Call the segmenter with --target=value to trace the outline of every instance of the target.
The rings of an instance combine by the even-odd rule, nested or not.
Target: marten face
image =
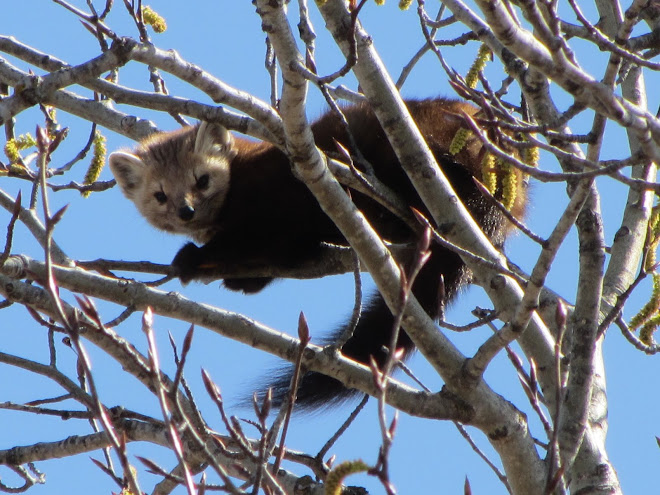
[[[133,202],[145,218],[155,227],[168,232],[187,235],[198,242],[205,243],[213,236],[217,216],[225,199],[230,179],[230,163],[235,155],[231,134],[221,125],[203,123],[198,127],[190,127],[167,133],[157,134],[148,138],[133,152],[118,151],[109,156],[110,167],[124,195]]]

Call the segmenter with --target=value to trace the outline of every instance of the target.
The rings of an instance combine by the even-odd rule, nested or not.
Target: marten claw
[[[187,243],[177,253],[171,264],[174,269],[176,274],[183,284],[186,284],[199,276],[199,262],[200,256],[199,252],[200,248],[193,243]]]

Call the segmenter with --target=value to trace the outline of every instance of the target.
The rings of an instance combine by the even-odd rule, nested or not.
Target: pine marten
[[[146,139],[132,152],[114,152],[109,159],[110,167],[123,193],[154,226],[165,231],[187,235],[199,244],[187,243],[177,254],[172,263],[182,282],[209,277],[209,267],[215,264],[245,266],[253,264],[289,268],[316,257],[323,243],[346,245],[346,241],[303,183],[296,178],[287,155],[272,144],[235,137],[219,124],[204,124],[154,135]],[[472,178],[481,178],[483,150],[475,137],[457,155],[450,155],[447,149],[462,123],[461,112],[473,115],[479,110],[465,102],[436,98],[421,100],[407,100],[406,105],[446,177],[473,217],[494,244],[501,245],[510,228],[500,211],[481,195]],[[380,125],[368,105],[361,104],[343,108],[355,144],[380,181],[394,190],[408,206],[427,212],[401,166]],[[440,277],[444,277],[444,298],[449,303],[470,280],[470,273],[458,255],[434,243],[429,258],[414,282],[413,293],[431,318],[438,318]],[[388,346],[393,325],[393,317],[380,294],[372,296],[361,315],[353,336],[341,349],[344,355],[366,365],[372,355],[378,363],[383,363],[386,356],[382,346]],[[376,202],[358,191],[351,190],[352,199],[380,235],[390,242],[415,242],[415,235],[409,225]],[[317,372],[308,372],[301,380],[297,401],[300,407],[315,408],[351,397],[357,391],[347,389],[338,381]],[[317,146],[325,153],[337,152],[335,140],[350,150],[348,132],[334,113],[326,113],[311,126]],[[251,293],[259,291],[273,280],[269,278],[224,279],[226,288]],[[288,392],[290,374],[287,370],[270,382],[275,402],[281,402]],[[511,213],[521,217],[525,204],[525,190],[519,173],[515,171],[518,191]],[[397,344],[405,357],[413,351],[415,345],[402,331]],[[340,328],[325,342],[332,342],[344,329]]]

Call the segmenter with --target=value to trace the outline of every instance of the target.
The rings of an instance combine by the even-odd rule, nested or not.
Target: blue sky
[[[152,37],[159,48],[176,49],[183,58],[199,65],[232,86],[269,100],[269,79],[263,67],[265,46],[259,19],[250,3],[200,1],[181,6],[180,2],[153,2],[153,6],[168,20],[168,32]],[[610,412],[609,454],[627,493],[644,493],[659,457],[654,435],[660,435],[658,385],[653,379],[660,370],[658,359],[637,353],[612,327],[605,344]],[[79,260],[101,258],[169,262],[185,239],[154,231],[115,188],[82,201],[74,191],[52,194],[53,209],[68,203],[72,204],[55,236],[68,255]],[[450,424],[401,416],[392,456],[392,478],[401,493],[460,493],[467,475],[475,493],[506,493],[497,480]],[[305,311],[313,336],[320,336],[341,322],[352,308],[353,287],[350,275],[313,281],[281,281],[261,293],[250,297],[218,289],[218,284],[192,284],[184,288],[174,281],[165,287],[192,298],[247,315],[278,330],[294,334],[299,311]],[[75,65],[97,54],[95,42],[72,14],[55,4],[41,0],[1,1],[0,31]],[[278,360],[198,328],[187,375],[202,405],[208,406],[199,377],[200,366],[208,369],[231,403]],[[383,7],[368,3],[361,18],[394,79],[422,43],[415,11],[400,12],[392,0]],[[34,494],[84,493],[93,485],[97,493],[109,493],[115,486],[88,460],[88,454],[71,459],[50,461],[37,464],[48,476],[48,485],[31,489]],[[88,425],[0,411],[0,449],[89,432]],[[149,414],[159,415],[157,401],[90,346],[96,378],[102,386],[102,397],[108,405],[123,404]],[[32,322],[21,307],[0,311],[1,350],[47,362],[45,331]],[[316,452],[352,408],[344,407],[309,416],[297,416],[287,442],[292,449]],[[378,435],[374,404],[370,404],[333,451],[339,460],[362,458],[369,463],[377,459]],[[542,184],[534,186],[527,222],[538,233],[547,237],[566,202],[564,186]],[[61,393],[51,383],[0,365],[0,401],[27,401]],[[453,94],[437,61],[429,54],[419,64],[402,90],[404,96],[418,97]],[[547,284],[569,300],[574,299],[577,268],[576,239],[572,234],[561,251]],[[526,411],[530,410],[514,372],[504,356],[498,356],[486,376],[490,386]],[[626,190],[608,180],[601,180],[601,190],[607,243],[611,242],[619,223]],[[311,4],[318,38],[317,63],[320,73],[334,71],[342,63]],[[89,132],[88,124],[59,112],[60,123],[70,127],[70,135],[56,159],[63,163],[72,157]],[[490,307],[481,289],[471,288],[449,311],[449,320],[458,323],[470,321],[469,312],[475,305]],[[528,271],[538,255],[537,247],[519,235],[508,244],[507,252],[515,262]],[[165,362],[168,355],[167,331],[181,342],[188,325],[158,317],[154,320]],[[443,50],[453,68],[464,75],[476,52],[476,44]],[[146,67],[133,63],[122,70],[121,83],[140,89],[150,89]],[[118,1],[107,23],[120,35],[136,36],[136,31]],[[628,152],[622,133],[609,127],[604,155],[614,159]],[[153,456],[164,467],[173,467],[175,460],[170,452],[134,444],[129,449],[130,454]],[[599,51],[581,52],[578,45],[578,60],[598,78],[603,71],[605,58]],[[487,328],[450,337],[469,355],[487,335]],[[14,250],[39,258],[41,250],[25,229],[18,229]],[[420,357],[410,364],[430,388],[439,389],[443,384]],[[145,352],[137,315],[117,330]],[[37,112],[30,109],[17,117],[17,133],[34,132],[35,123],[41,123]],[[165,75],[171,94],[204,98],[195,90]],[[153,119],[162,130],[178,126],[170,116],[141,110],[139,115]],[[325,110],[317,90],[310,88],[309,118],[313,119]],[[107,131],[109,150],[133,145],[126,138]],[[109,304],[98,303],[106,322],[122,310]],[[1,179],[0,188],[12,194],[27,184]],[[73,357],[60,348],[61,365],[74,376]],[[355,476],[349,484],[366,484],[375,494],[383,491],[374,481]],[[490,455],[492,450],[481,433],[471,430],[476,441]],[[486,68],[496,88],[500,81],[496,63]],[[591,123],[587,117],[575,123],[575,132],[587,132]],[[87,161],[78,165],[69,178],[82,180]],[[660,95],[656,89],[649,91],[650,109],[656,109]],[[156,478],[147,474],[140,477],[144,488],[149,491]],[[220,420],[209,412],[207,419],[220,430]],[[558,166],[546,157],[542,167],[553,170]],[[630,302],[631,309],[644,304],[641,296]],[[5,225],[9,214],[1,210],[0,225]],[[535,420],[531,422],[537,436],[544,437]],[[649,88],[657,88],[657,77],[647,82]],[[349,76],[344,83],[354,89],[356,84]],[[231,413],[247,415],[247,411],[229,408]],[[20,69],[28,68],[23,62],[13,61]],[[87,91],[77,87],[72,89],[88,96]],[[3,483],[11,480],[1,471]],[[101,179],[111,179],[107,169]]]

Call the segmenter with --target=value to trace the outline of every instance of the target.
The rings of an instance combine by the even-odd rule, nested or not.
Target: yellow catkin
[[[645,261],[645,271],[649,272],[653,271],[655,266],[657,262],[657,250],[658,244],[660,240],[657,236],[649,243],[647,255]]]
[[[36,140],[32,137],[30,133],[26,133],[21,135],[16,139],[18,148],[21,150],[36,146]]]
[[[399,4],[399,8],[402,10],[408,10],[412,4],[412,0],[400,0]]]
[[[648,272],[654,271],[657,260],[656,253],[658,245],[660,242],[660,205],[656,205],[652,210],[649,222],[649,234],[650,238],[645,265],[645,270]]]
[[[84,184],[87,185],[93,184],[98,178],[105,163],[107,150],[105,144],[107,139],[97,130],[93,142],[93,154],[91,162],[84,179]],[[87,197],[90,195],[90,191],[86,191],[82,193],[83,197]]]
[[[10,163],[6,168],[0,170],[0,176],[6,176],[10,174],[15,175],[13,176],[21,177],[29,175],[25,167],[17,163],[17,164]]]
[[[641,327],[640,334],[640,340],[645,343],[650,345],[653,340],[653,335],[655,331],[660,323],[660,292],[660,274],[653,272],[653,283],[652,292],[648,302],[642,308],[631,320],[629,326],[631,330],[635,330]],[[660,239],[660,205],[656,205],[652,210],[649,222],[649,234],[650,238],[645,263],[645,270],[651,272],[655,270],[655,266],[657,261],[656,252]]]
[[[12,164],[16,162],[20,159],[20,154],[15,139],[9,139],[6,143],[3,151]]]
[[[357,460],[355,461],[349,461],[343,462],[334,468],[328,474],[325,483],[325,495],[340,495],[343,480],[348,476],[356,473],[368,471],[369,466],[361,460]]]
[[[537,169],[540,157],[539,148],[535,146],[531,147],[522,149],[522,158],[524,163]]]
[[[482,44],[480,47],[476,58],[469,70],[465,78],[466,84],[469,87],[473,89],[475,88],[479,79],[478,76],[483,70],[491,55],[490,48],[486,44]]]
[[[16,137],[8,140],[4,148],[5,154],[10,161],[10,163],[17,163],[20,159],[20,151],[31,147],[36,146],[36,142],[34,138],[28,133]]]
[[[653,345],[654,341],[653,336],[656,330],[660,324],[660,315],[656,314],[646,322],[643,326],[640,331],[639,337],[642,342],[647,345]]]
[[[449,154],[455,155],[464,149],[468,139],[471,135],[471,131],[464,128],[460,128],[455,134],[449,147]]]
[[[657,312],[660,307],[660,274],[653,274],[653,287],[650,299],[644,306],[631,320],[629,324],[630,329],[635,330],[647,321]]]
[[[482,161],[482,181],[484,185],[489,192],[494,195],[496,191],[497,187],[497,183],[496,162],[495,158],[492,154],[487,152],[484,157]]]
[[[660,237],[660,204],[653,207],[649,221],[649,224],[651,228],[654,238]]]
[[[145,24],[153,26],[152,27],[155,33],[163,33],[167,29],[167,25],[165,19],[156,12],[149,6],[144,6],[142,9],[142,17]]]
[[[518,190],[518,177],[514,169],[510,164],[504,163],[500,160],[497,160],[497,168],[502,174],[502,199],[501,201],[507,210],[511,210],[514,206]]]
[[[520,156],[523,163],[532,167],[537,168],[540,159],[540,155],[539,148],[535,146],[530,147],[525,147],[520,150]],[[515,140],[521,142],[529,142],[527,135],[523,135],[519,137],[514,137]],[[535,134],[531,132],[530,136],[535,136]]]
[[[653,207],[650,215],[649,224],[651,228],[653,233],[657,236],[660,232],[660,204]]]
[[[376,5],[380,6],[384,5],[385,1],[386,0],[375,0]]]

